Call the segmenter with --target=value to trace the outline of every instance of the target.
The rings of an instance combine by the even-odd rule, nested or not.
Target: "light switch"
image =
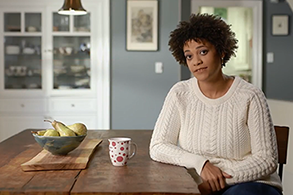
[[[274,61],[274,53],[272,52],[268,52],[267,55],[267,63],[273,63]]]
[[[163,73],[163,63],[161,62],[156,62],[155,65],[155,72],[158,73]]]

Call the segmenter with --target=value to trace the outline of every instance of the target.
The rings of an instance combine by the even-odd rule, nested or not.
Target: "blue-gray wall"
[[[293,14],[288,3],[286,1],[282,0],[278,3],[271,3],[270,0],[266,0],[264,3],[264,72],[264,90],[268,98],[280,100],[293,101],[293,48],[292,50],[293,42]],[[289,36],[273,36],[271,32],[272,24],[272,15],[276,15],[274,14],[289,15]],[[274,63],[266,63],[266,52],[274,52]]]
[[[111,129],[153,129],[154,125],[162,106],[165,96],[173,84],[180,80],[180,67],[173,58],[168,49],[169,32],[175,28],[179,21],[179,0],[160,0],[159,3],[159,50],[154,52],[126,51],[126,0],[112,0],[111,3]],[[162,74],[155,73],[155,62],[162,62],[164,66],[164,70]]]
[[[154,52],[140,52],[126,51],[126,0],[111,0],[111,129],[152,129],[162,106],[165,97],[170,88],[173,84],[181,79],[187,79],[190,75],[186,67],[180,67],[174,59],[168,49],[168,44],[169,34],[177,25],[180,19],[187,21],[190,13],[190,0],[159,0],[159,50]],[[292,51],[293,39],[293,15],[288,3],[283,0],[278,3],[271,3],[270,0],[264,0],[263,15],[263,28],[264,32],[263,37],[263,50],[264,56],[263,63],[263,88],[268,98],[273,99],[293,101],[293,87],[291,88],[293,81],[293,55]],[[289,26],[291,31],[288,36],[272,36],[271,31],[271,19],[273,14],[287,14],[290,18]],[[155,62],[163,62],[165,71],[161,74],[155,74]],[[266,63],[266,52],[274,52],[274,63]]]
[[[181,17],[180,20],[187,21],[188,21],[190,16],[191,10],[191,1],[189,0],[186,1],[182,0],[181,3],[181,15],[180,13]],[[187,66],[180,66],[180,72],[181,80],[185,80],[190,78],[191,74]]]

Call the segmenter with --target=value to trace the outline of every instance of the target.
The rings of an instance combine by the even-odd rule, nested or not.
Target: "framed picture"
[[[288,35],[289,33],[289,16],[287,15],[273,15],[272,18],[272,35]]]
[[[127,50],[144,51],[154,51],[158,50],[158,0],[127,0],[127,17],[126,48]]]

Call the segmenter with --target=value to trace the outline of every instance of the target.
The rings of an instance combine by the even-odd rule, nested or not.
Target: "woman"
[[[155,126],[150,145],[150,155],[153,160],[161,162],[195,169],[199,176],[198,181],[199,190],[203,194],[244,195],[282,195],[282,187],[281,182],[276,172],[277,166],[277,148],[275,132],[266,99],[261,90],[237,76],[230,76],[223,74],[222,69],[225,64],[236,51],[237,47],[237,41],[229,26],[221,18],[206,14],[191,15],[189,22],[183,20],[175,30],[171,32],[169,43],[170,50],[177,61],[181,64],[188,66],[194,77],[188,80],[176,83],[169,92]]]

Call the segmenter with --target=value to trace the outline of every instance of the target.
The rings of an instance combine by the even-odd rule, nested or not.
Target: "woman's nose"
[[[195,59],[194,60],[194,66],[197,66],[203,63],[201,59],[199,58]]]

